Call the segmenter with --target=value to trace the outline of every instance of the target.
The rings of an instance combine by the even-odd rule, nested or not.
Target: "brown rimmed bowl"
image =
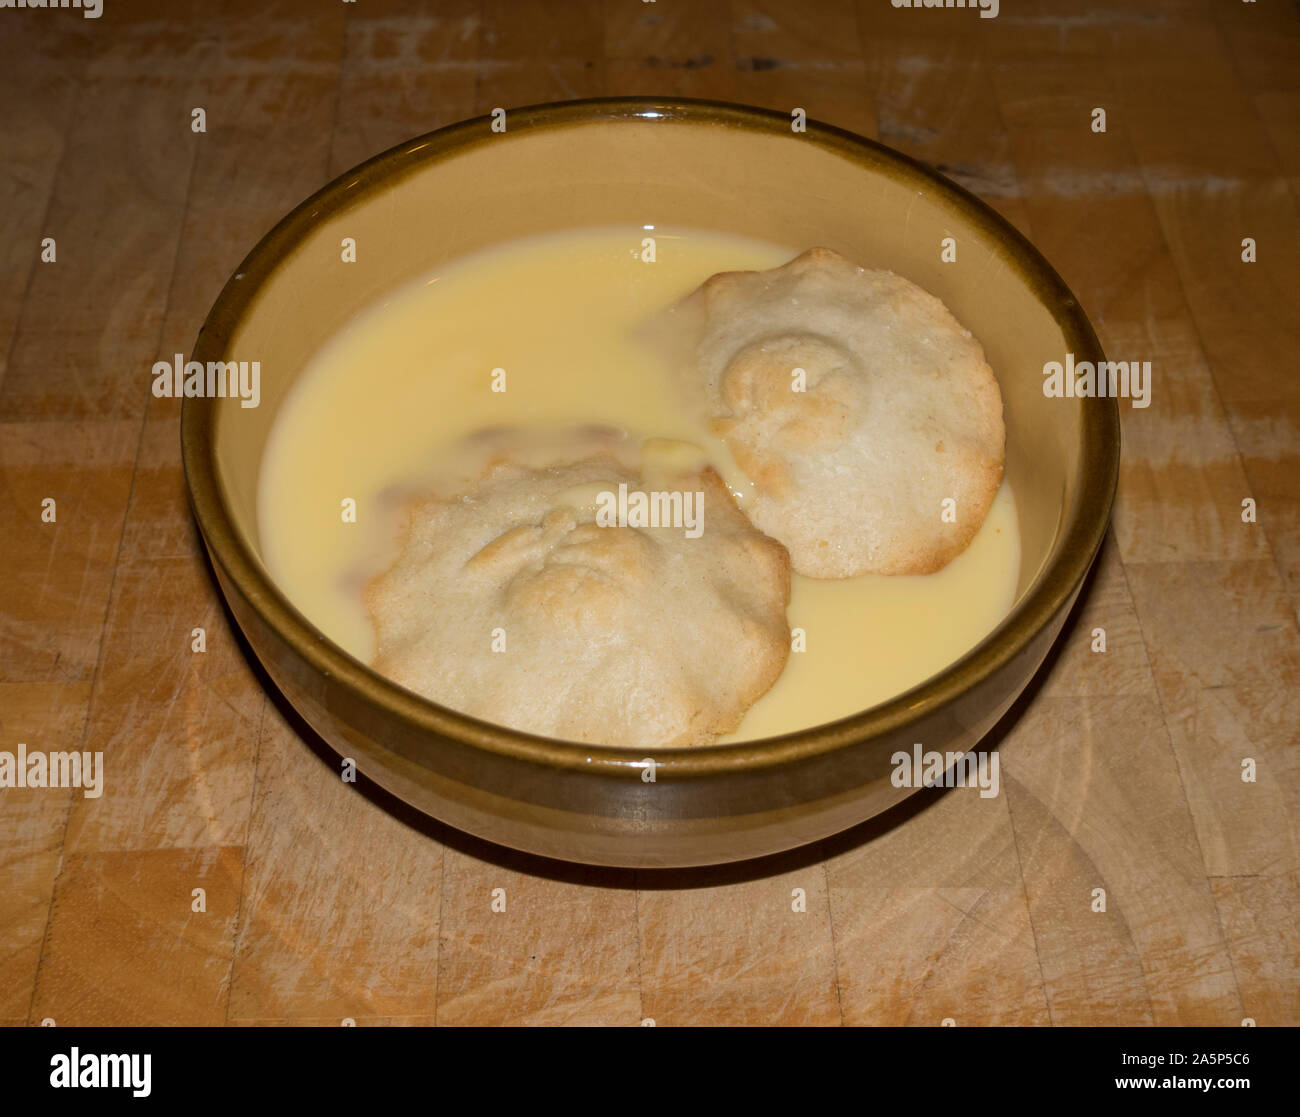
[[[1045,362],[1103,359],[1086,316],[1056,272],[1018,232],[979,200],[920,163],[856,135],[811,121],[795,132],[790,115],[688,99],[635,98],[579,101],[509,110],[504,133],[487,116],[447,127],[391,149],[335,180],[289,214],[253,249],[218,297],[196,341],[192,361],[260,361],[261,404],[243,409],[237,399],[186,398],[182,414],[183,459],[194,513],[229,607],[276,686],[322,738],[378,784],[418,810],[479,837],[540,855],[593,864],[647,868],[717,864],[778,852],[845,830],[910,795],[890,782],[890,756],[915,744],[946,753],[971,750],[1030,682],[1067,617],[1106,531],[1119,468],[1119,413],[1114,399],[1047,398],[1042,389]],[[654,782],[645,781],[644,752],[561,742],[505,729],[436,705],[386,680],[327,640],[271,580],[260,557],[256,508],[258,472],[268,435],[291,383],[339,324],[386,293],[456,257],[509,239],[570,227],[647,224],[710,228],[801,246],[825,245],[869,266],[891,268],[940,297],[981,342],[1001,385],[1007,429],[1006,473],[1017,499],[1023,548],[1016,604],[996,630],[950,667],[890,701],[833,723],[775,738],[699,748],[657,750]],[[347,235],[364,247],[355,262],[340,267],[340,242]],[[941,241],[957,243],[957,262],[941,262]]]

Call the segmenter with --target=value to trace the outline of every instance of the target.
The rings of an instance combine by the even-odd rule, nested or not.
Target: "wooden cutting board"
[[[0,749],[103,751],[106,791],[0,790],[0,1023],[320,1023],[897,1024],[1300,1023],[1300,491],[1300,208],[1300,21],[1293,3],[1172,0],[1004,3],[996,20],[957,10],[897,10],[883,0],[551,3],[516,0],[345,4],[112,0],[111,20],[87,21],[74,11],[7,12],[0,48],[0,240]],[[763,863],[688,873],[603,871],[543,863],[389,811],[384,797],[344,783],[266,696],[219,602],[187,512],[178,453],[178,402],[150,396],[151,363],[188,351],[210,303],[247,250],[280,216],[334,175],[402,139],[501,105],[634,92],[691,95],[806,111],[929,161],[991,203],[1035,241],[1083,301],[1111,358],[1153,361],[1152,406],[1123,409],[1124,464],[1113,530],[1075,619],[1030,694],[999,732],[1003,794],[928,793],[842,837]]]

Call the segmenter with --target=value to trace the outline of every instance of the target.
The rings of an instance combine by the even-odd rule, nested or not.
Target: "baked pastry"
[[[697,338],[691,363],[694,392],[754,488],[744,508],[756,526],[788,546],[794,570],[816,578],[841,578],[865,573],[916,574],[937,571],[965,548],[982,524],[1003,477],[1005,436],[1000,391],[978,342],[957,322],[941,301],[893,272],[863,269],[828,248],[812,248],[778,269],[714,274],[689,298],[682,314]]]
[[[535,734],[581,742],[646,748],[705,744],[736,727],[748,708],[779,677],[788,655],[789,559],[784,547],[752,527],[714,470],[667,453],[648,463],[608,438],[594,437],[585,456],[575,456],[571,439],[561,460],[543,463],[535,444],[516,453],[497,435],[493,453],[474,477],[410,504],[395,563],[365,586],[365,603],[377,635],[376,669],[407,688],[472,716]],[[611,498],[616,505],[622,484],[629,506],[649,486],[689,501],[685,523],[639,526],[633,513],[611,523]]]

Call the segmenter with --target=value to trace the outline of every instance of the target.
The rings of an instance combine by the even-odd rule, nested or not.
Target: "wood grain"
[[[883,0],[685,2],[500,0],[197,3],[115,0],[110,21],[56,11],[5,12],[0,57],[0,143],[0,747],[103,752],[107,791],[0,789],[0,1023],[117,1024],[727,1024],[1300,1024],[1300,375],[1300,16],[1284,1],[1110,0],[1071,6],[1021,0],[987,21],[970,12],[896,9]],[[176,434],[179,404],[149,395],[151,362],[189,350],[212,299],[260,234],[333,175],[402,140],[477,112],[553,99],[639,92],[712,97],[792,110],[860,132],[940,167],[1031,235],[1089,310],[1110,356],[1153,361],[1152,406],[1122,409],[1124,460],[1113,528],[1085,594],[1043,673],[993,736],[1003,765],[1000,795],[931,791],[843,836],[761,863],[695,872],[632,873],[563,866],[498,849],[415,817],[369,786],[342,783],[335,760],[268,692],[220,603],[188,513]],[[1107,108],[1107,132],[1090,130],[1092,108]],[[40,261],[44,236],[57,239],[57,262]],[[207,132],[190,131],[192,108],[206,110]],[[1240,258],[1245,236],[1257,240],[1257,263]]]

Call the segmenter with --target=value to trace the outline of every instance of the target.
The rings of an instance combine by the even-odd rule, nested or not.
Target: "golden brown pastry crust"
[[[978,343],[937,298],[892,272],[865,270],[826,248],[815,248],[770,271],[721,273],[708,279],[690,300],[699,330],[696,374],[712,423],[755,486],[745,510],[758,527],[787,545],[795,571],[814,577],[837,578],[866,573],[901,574],[935,572],[965,548],[982,524],[1003,477],[1005,436],[1000,391]],[[794,369],[804,369],[805,390],[795,391]],[[945,500],[951,498],[956,522],[944,520]]]
[[[593,488],[645,488],[641,469],[605,446],[590,456],[537,468],[499,455],[463,491],[444,493],[411,503],[398,558],[365,588],[365,604],[379,637],[375,668],[415,692],[482,719],[536,734],[581,742],[646,748],[706,744],[737,727],[746,711],[779,677],[789,652],[787,608],[791,576],[786,549],[751,526],[714,470],[694,468],[654,480],[703,494],[703,533],[690,539],[681,527],[599,527],[591,500]]]

